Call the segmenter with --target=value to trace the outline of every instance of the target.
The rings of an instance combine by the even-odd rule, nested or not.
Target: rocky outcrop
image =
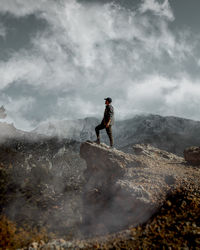
[[[170,246],[176,246],[177,242],[177,237],[181,236],[179,240],[178,246],[190,246],[198,237],[198,228],[197,224],[198,216],[198,208],[199,200],[198,196],[200,173],[198,168],[192,167],[184,161],[184,159],[173,154],[155,148],[147,144],[135,145],[132,148],[134,154],[128,154],[116,149],[111,149],[104,144],[99,144],[88,141],[81,144],[80,150],[80,154],[87,164],[87,168],[84,173],[85,181],[82,191],[82,224],[80,229],[83,237],[91,239],[76,239],[71,241],[67,241],[62,239],[54,239],[46,244],[40,243],[33,243],[29,250],[44,249],[42,250],[55,249],[127,249],[147,249],[154,244],[154,248],[159,247],[159,242],[167,246],[168,242]],[[189,244],[185,235],[190,234],[194,232]],[[172,245],[171,242],[174,239],[176,239]]]
[[[184,157],[187,162],[193,165],[200,165],[200,147],[193,147],[195,146],[187,148],[184,151]]]
[[[104,144],[99,145],[93,142],[88,141],[81,144],[80,153],[81,157],[86,160],[87,166],[85,173],[86,184],[83,191],[84,212],[83,216],[84,220],[84,229],[87,234],[99,234],[118,231],[130,225],[137,225],[146,221],[156,210],[165,199],[168,193],[174,188],[180,184],[181,175],[179,177],[173,167],[172,162],[177,164],[183,162],[183,158],[178,157],[172,154],[154,148],[148,145],[135,145],[134,150],[138,155],[128,154],[116,149],[111,149]]]

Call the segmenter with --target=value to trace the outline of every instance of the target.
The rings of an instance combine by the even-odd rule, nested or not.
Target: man
[[[104,116],[101,122],[102,123],[95,127],[95,132],[96,130],[97,139],[96,141],[99,145],[100,143],[100,134],[99,130],[106,129],[107,134],[110,140],[110,147],[113,148],[113,141],[112,130],[112,126],[114,123],[114,109],[112,105],[111,106],[112,99],[109,97],[108,97],[103,100],[105,100],[106,108],[105,106]]]

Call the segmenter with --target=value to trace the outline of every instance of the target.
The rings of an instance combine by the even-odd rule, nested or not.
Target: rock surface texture
[[[193,165],[200,165],[200,147],[193,147],[195,146],[187,148],[184,151],[184,157],[186,161]]]
[[[84,160],[80,158],[79,152],[76,151],[79,146],[76,142],[64,139],[59,141],[57,138],[52,138],[35,141],[21,140],[8,140],[0,145],[0,204],[0,215],[4,214],[19,225],[27,222],[32,227],[37,225],[44,226],[50,230],[62,233],[66,231],[72,230],[81,219],[81,188],[84,183],[83,173],[86,166]],[[74,234],[77,235],[77,230],[74,228]]]
[[[170,191],[178,186],[184,177],[181,169],[178,170],[174,163],[179,164],[183,162],[183,159],[169,153],[147,146],[134,145],[134,151],[139,153],[138,155],[128,154],[116,149],[111,149],[104,144],[99,145],[89,141],[82,144],[80,150],[80,155],[86,161],[87,167],[85,174],[86,184],[83,191],[83,198],[85,213],[84,217],[88,232],[86,229],[86,234],[104,234],[110,232],[115,232],[125,228],[130,224],[135,226],[146,221],[156,210],[163,202]]]
[[[153,246],[159,248],[159,242],[166,242],[171,236],[171,241],[178,238],[169,235],[165,240],[165,234],[167,235],[173,226],[174,223],[175,227],[175,232],[193,232],[194,236],[190,233],[190,237],[183,242],[183,239],[180,240],[180,246],[185,247],[191,246],[189,240],[197,246],[199,241],[198,236],[200,232],[198,223],[190,222],[191,218],[196,216],[198,209],[199,179],[200,175],[199,168],[189,166],[182,157],[154,148],[149,145],[134,145],[133,150],[134,154],[125,153],[116,149],[111,149],[103,143],[99,145],[90,141],[81,144],[80,151],[81,157],[86,161],[87,167],[84,173],[85,181],[82,192],[83,206],[83,217],[82,232],[88,240],[81,240],[67,241],[60,239],[54,240],[46,244],[32,246],[29,249],[104,249],[135,249],[134,246],[138,249],[148,249]],[[182,213],[191,206],[196,209],[189,215],[187,223],[187,214],[182,216]],[[148,220],[159,211],[163,215],[152,221]],[[148,242],[147,238],[153,235],[158,235],[155,241]],[[170,194],[179,189],[178,194],[170,199]],[[187,192],[191,192],[186,200],[181,200]],[[140,226],[145,223],[150,221],[142,230]],[[175,223],[168,219],[175,217]],[[183,186],[186,191],[180,191]],[[164,228],[161,234],[158,231]],[[169,217],[170,211],[174,213]],[[183,217],[182,223],[178,222]]]

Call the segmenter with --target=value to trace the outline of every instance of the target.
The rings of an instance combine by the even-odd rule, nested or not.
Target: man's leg
[[[106,127],[106,131],[109,137],[110,141],[110,146],[112,147],[113,146],[113,142],[112,129],[112,125],[108,125],[110,126],[107,128]]]
[[[99,131],[105,128],[105,125],[102,123],[97,126],[95,128],[97,139],[97,143],[100,143],[100,132]]]

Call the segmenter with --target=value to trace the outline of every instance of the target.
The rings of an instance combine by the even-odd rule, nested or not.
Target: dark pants
[[[99,125],[95,127],[96,134],[98,139],[100,139],[99,130],[106,129],[107,134],[110,140],[110,145],[113,146],[113,142],[112,129],[112,125],[109,125],[109,126],[107,129],[106,126],[102,123],[100,124]]]

